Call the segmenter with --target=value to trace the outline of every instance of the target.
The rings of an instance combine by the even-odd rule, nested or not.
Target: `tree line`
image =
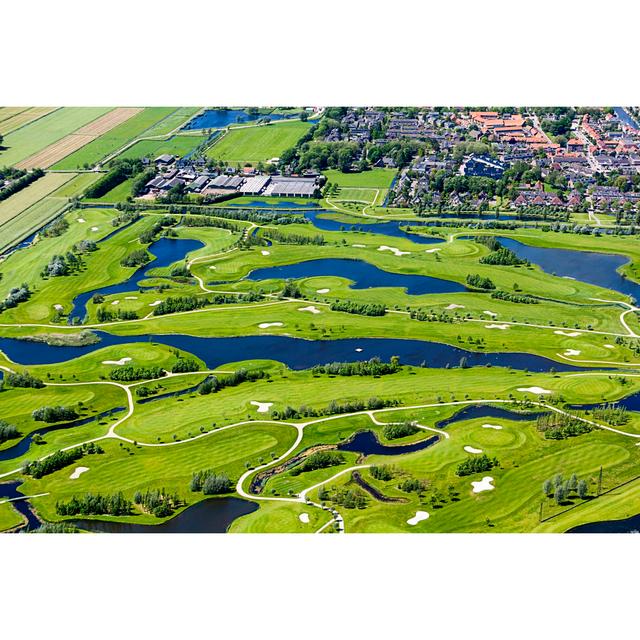
[[[45,173],[42,169],[38,168],[21,176],[11,182],[0,190],[0,202],[6,199],[25,188],[41,177],[45,175]]]
[[[340,402],[336,400],[332,400],[326,407],[318,409],[305,405],[301,405],[298,409],[288,406],[281,410],[271,410],[271,416],[273,420],[281,420],[296,419],[302,417],[318,417],[328,415],[335,415],[347,413],[354,413],[366,410],[376,410],[388,407],[400,405],[400,401],[396,399],[381,399],[374,396],[365,401],[359,400]]]
[[[88,443],[81,446],[65,451],[60,450],[40,461],[26,462],[22,469],[23,473],[37,479],[41,478],[67,466],[80,459],[85,455],[98,454],[104,453],[104,450],[97,443]]]
[[[165,372],[163,368],[158,366],[146,366],[125,365],[111,371],[110,376],[111,380],[127,382],[139,380],[160,378],[165,376]]]
[[[384,316],[386,313],[386,308],[384,304],[370,303],[361,303],[353,301],[344,300],[342,301],[335,301],[330,306],[331,311],[339,311],[354,314],[368,316]]]
[[[398,356],[393,356],[389,363],[384,362],[378,357],[373,357],[367,361],[345,362],[334,362],[313,366],[311,371],[314,376],[322,374],[344,376],[378,376],[392,374],[400,370],[400,362]]]
[[[110,495],[105,495],[88,493],[81,497],[74,496],[66,502],[56,501],[56,514],[64,516],[89,515],[103,515],[122,516],[130,514],[133,506],[131,501],[125,498],[122,492]]]

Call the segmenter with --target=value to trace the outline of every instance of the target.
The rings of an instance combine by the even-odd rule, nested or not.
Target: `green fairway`
[[[304,134],[311,127],[310,123],[295,121],[289,122],[283,121],[263,126],[245,126],[231,129],[222,136],[207,151],[207,157],[223,160],[231,164],[248,162],[253,163],[263,162],[279,156],[285,150],[293,146]]]

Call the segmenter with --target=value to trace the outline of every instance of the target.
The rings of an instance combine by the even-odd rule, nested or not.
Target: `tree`
[[[566,498],[566,493],[564,485],[561,484],[556,486],[555,493],[554,495],[556,503],[559,505],[563,503]]]
[[[542,489],[544,493],[547,497],[551,496],[553,492],[553,484],[551,480],[547,479],[543,482]]]
[[[578,484],[578,480],[576,475],[575,473],[570,476],[570,478],[568,482],[568,488],[570,492],[575,493],[577,490]]]
[[[588,491],[588,486],[586,481],[584,480],[580,480],[577,485],[577,491],[578,495],[581,499],[585,499],[587,497]]]

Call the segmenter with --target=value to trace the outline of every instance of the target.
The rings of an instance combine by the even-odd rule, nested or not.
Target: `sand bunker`
[[[447,310],[451,310],[465,308],[465,307],[466,306],[457,304],[451,303],[453,304],[449,304],[445,309]]]
[[[479,493],[481,492],[496,489],[491,483],[495,480],[489,476],[484,476],[481,481],[471,481],[472,488],[473,493]]]
[[[111,365],[123,365],[131,361],[131,357],[124,357],[119,360],[112,360],[102,361],[102,364]]]
[[[350,246],[357,248],[364,248],[367,246],[363,244],[353,244]]]
[[[414,526],[420,522],[429,518],[429,514],[428,512],[417,510],[415,516],[407,520],[407,524]]]
[[[563,335],[569,337],[576,337],[581,335],[581,332],[575,331],[571,332],[567,332],[562,330],[555,330],[554,333],[558,335]]]
[[[214,265],[210,266],[209,267],[210,270],[214,270],[218,268]]]
[[[299,514],[299,518],[302,523],[307,524],[310,522],[309,514],[305,512],[306,513],[303,513]]]
[[[263,329],[271,327],[279,327],[283,326],[283,322],[265,322],[258,324],[259,328]]]
[[[63,310],[63,305],[59,304],[55,304],[53,305],[56,310],[61,311]]]
[[[69,479],[78,479],[80,476],[82,474],[89,470],[89,467],[80,466],[75,468],[74,472],[69,476]]]
[[[475,454],[479,454],[483,452],[483,450],[481,449],[476,448],[466,445],[468,446],[464,446],[464,451],[468,453]]]
[[[150,307],[154,307],[160,305],[162,302],[162,300],[157,300],[149,304]]]
[[[509,328],[509,324],[488,324],[490,325],[485,325],[485,328],[490,329],[497,329],[504,330]]]
[[[577,356],[581,354],[581,351],[579,350],[572,349],[568,349],[564,352],[564,356]]]
[[[311,305],[306,307],[300,308],[297,310],[302,311],[310,312],[313,314],[318,314],[322,312],[314,306],[312,305]]]
[[[113,305],[118,305],[120,302],[120,300],[115,300],[110,303]]]
[[[250,404],[257,407],[257,412],[260,413],[264,413],[268,412],[270,408],[273,404],[273,402],[266,402],[250,401]]]
[[[331,290],[328,288],[322,288],[324,289],[319,289],[315,292],[322,294],[325,294],[329,292]]]
[[[608,344],[604,344],[603,346],[608,349],[614,349],[615,347],[614,345]]]
[[[78,218],[77,221],[79,223],[85,223],[86,221],[86,220],[82,218]]]
[[[406,251],[402,251],[397,248],[389,246],[383,245],[381,245],[378,249],[378,251],[390,251],[394,253],[394,255],[398,256],[398,257],[409,254],[411,252]]]
[[[527,387],[517,388],[517,391],[524,392],[528,392],[536,394],[551,394],[552,392],[553,391],[537,386],[530,386],[532,387]]]
[[[441,249],[438,247],[434,248],[433,248],[425,250],[426,253],[432,253],[439,252]]]
[[[485,310],[483,313],[490,316],[494,318],[497,317],[497,314],[491,311]]]
[[[94,227],[91,227],[91,231],[93,231],[94,232],[99,230],[100,229],[96,226],[92,226]]]
[[[128,300],[136,300],[138,299],[137,296],[126,296],[125,299]]]
[[[261,250],[261,254],[264,256],[270,255],[270,252],[266,250]]]
[[[492,429],[497,430],[501,430],[504,428],[500,425],[496,425],[486,423],[482,425],[482,428]]]

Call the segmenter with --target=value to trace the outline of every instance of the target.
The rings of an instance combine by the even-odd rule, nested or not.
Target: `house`
[[[507,165],[486,155],[471,155],[463,164],[461,168],[462,174],[467,176],[482,177],[487,177],[495,179],[501,178],[507,167]]]
[[[161,155],[155,159],[154,163],[157,165],[164,165],[166,166],[171,164],[175,161],[175,157],[169,154],[163,154]]]

